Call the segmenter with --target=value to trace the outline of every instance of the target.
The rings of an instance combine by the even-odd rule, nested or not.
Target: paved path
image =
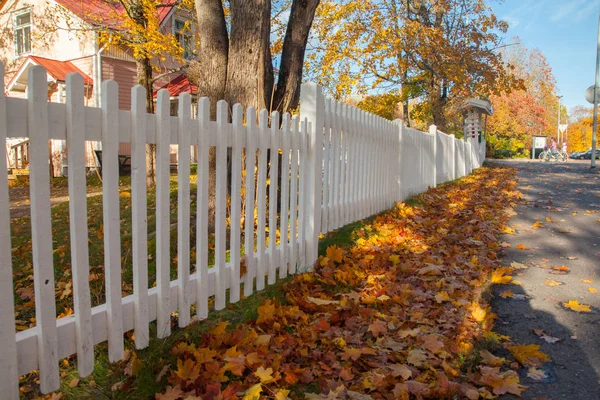
[[[600,399],[600,171],[589,170],[589,162],[549,163],[508,160],[508,164],[518,169],[519,189],[524,195],[523,203],[515,210],[517,214],[511,219],[511,225],[516,231],[516,235],[505,235],[503,239],[512,246],[503,251],[503,264],[510,265],[513,260],[523,264],[529,268],[518,270],[515,277],[522,286],[508,285],[495,288],[492,306],[499,316],[495,330],[522,344],[541,344],[541,349],[554,360],[544,368],[549,378],[538,384],[523,375],[521,381],[529,388],[523,394],[524,399]],[[563,308],[561,304],[570,300],[591,305],[593,313],[577,313]],[[561,340],[553,344],[546,343],[533,333],[534,328]],[[508,289],[528,297],[524,300],[503,298],[498,295]],[[554,266],[566,266],[571,270],[565,275],[551,274]],[[547,278],[564,284],[555,287],[544,284]],[[532,250],[518,250],[519,243]],[[593,283],[583,283],[583,279],[590,279]],[[590,292],[588,288],[597,289],[597,293]],[[542,226],[532,227],[538,221]]]

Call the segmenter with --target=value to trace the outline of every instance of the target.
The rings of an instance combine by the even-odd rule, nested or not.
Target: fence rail
[[[211,120],[209,99],[199,99],[197,119],[192,119],[190,94],[180,95],[178,117],[170,116],[169,91],[161,90],[157,96],[156,114],[145,113],[145,91],[140,85],[133,88],[131,110],[118,110],[118,85],[112,81],[103,82],[101,108],[84,107],[82,78],[74,73],[67,77],[67,104],[48,103],[46,73],[40,66],[29,69],[28,99],[8,98],[0,92],[0,143],[8,138],[29,138],[32,242],[36,320],[36,326],[15,334],[15,328],[7,171],[5,163],[0,163],[0,286],[0,388],[7,398],[19,398],[18,377],[38,369],[41,389],[44,394],[60,388],[59,360],[76,353],[80,376],[91,375],[94,367],[94,345],[107,341],[110,362],[121,360],[124,354],[123,333],[134,329],[136,348],[145,348],[150,341],[149,324],[156,320],[158,339],[170,336],[171,313],[177,312],[180,328],[191,323],[191,306],[195,305],[197,320],[208,317],[209,298],[213,296],[216,311],[240,299],[242,286],[245,297],[271,283],[312,266],[317,259],[318,236],[391,207],[394,202],[470,173],[481,164],[482,155],[468,143],[438,131],[432,126],[429,133],[405,127],[400,120],[390,121],[326,98],[317,85],[309,83],[302,85],[300,116],[270,114],[250,108],[233,105],[230,118],[228,105],[223,100],[217,103],[215,121]],[[66,140],[68,151],[69,208],[74,314],[57,320],[56,312],[48,158],[48,140]],[[92,308],[90,299],[85,162],[85,141],[100,141],[103,153],[102,188],[104,239],[105,303]],[[119,143],[131,143],[133,294],[122,298],[118,151]],[[148,236],[145,146],[156,143],[156,261],[156,287],[148,287]],[[178,144],[177,237],[177,279],[171,282],[169,146]],[[190,146],[198,146],[198,175],[195,218],[196,250],[193,260],[190,249]],[[209,210],[209,150],[216,148],[216,210]],[[215,230],[214,266],[209,268],[208,212],[214,212]],[[246,273],[240,276],[242,248],[245,253]],[[0,146],[0,159],[6,159],[4,146]],[[0,82],[5,77],[0,63]],[[227,189],[231,200],[228,208]]]

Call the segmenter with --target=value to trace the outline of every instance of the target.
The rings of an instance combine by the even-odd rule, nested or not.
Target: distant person
[[[551,156],[556,158],[557,162],[558,160],[558,147],[557,142],[555,138],[552,138],[551,141],[550,150],[551,148]]]
[[[567,144],[565,141],[562,146],[562,151],[565,153],[567,153]]]

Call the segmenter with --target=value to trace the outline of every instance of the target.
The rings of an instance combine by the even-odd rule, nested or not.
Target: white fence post
[[[93,373],[94,363],[94,353],[92,331],[91,303],[89,283],[89,265],[87,199],[86,195],[85,142],[84,82],[82,76],[73,72],[66,77],[66,86],[67,98],[66,103],[68,160],[69,172],[68,176],[70,231],[71,263],[72,270],[74,311],[76,323],[77,366],[80,377],[85,377]]]
[[[49,124],[47,74],[45,70],[38,66],[32,66],[28,74],[28,128],[30,135],[30,202],[33,259],[36,320],[40,385],[41,393],[48,393],[59,388],[60,384],[58,361],[54,273],[49,178],[48,153]]]
[[[309,82],[302,84],[301,88],[300,103],[300,108],[301,118],[306,118],[311,125],[311,129],[308,131],[309,137],[307,164],[308,173],[307,192],[308,197],[307,208],[308,223],[306,227],[306,263],[310,270],[318,257],[318,239],[320,231],[321,212],[322,178],[322,165],[324,114],[324,99],[321,88],[315,83]]]
[[[12,260],[9,197],[7,175],[6,153],[7,121],[7,104],[4,90],[0,90],[0,321],[0,346],[2,350],[0,354],[0,389],[7,399],[19,399],[19,379],[17,367],[17,350],[15,336],[14,293],[12,275]],[[0,61],[0,84],[4,89],[4,65]]]
[[[429,127],[429,133],[433,135],[433,160],[434,162],[432,163],[433,169],[433,188],[437,187],[437,159],[438,155],[437,148],[437,128],[434,124]],[[441,151],[440,153],[443,158],[443,154]]]

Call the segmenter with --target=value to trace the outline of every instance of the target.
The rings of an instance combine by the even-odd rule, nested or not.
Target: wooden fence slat
[[[197,133],[198,137],[198,170],[197,194],[196,243],[196,267],[197,281],[196,316],[199,320],[208,318],[208,216],[209,200],[208,191],[209,169],[209,146],[208,129],[210,121],[210,102],[208,98],[204,97],[198,101],[198,112],[199,128]]]
[[[346,151],[348,136],[349,123],[348,118],[349,108],[348,104],[344,104],[343,121],[343,132],[340,138],[340,183],[339,208],[337,218],[337,226],[338,228],[345,225],[345,211],[347,202],[346,197],[347,184],[346,182],[347,178],[346,161]]]
[[[131,123],[131,191],[132,213],[132,253],[133,275],[133,289],[135,301],[134,325],[135,339],[135,345],[137,349],[145,348],[149,343],[148,289],[147,212],[146,161],[146,96],[145,90],[140,84],[132,88]]]
[[[268,112],[261,109],[259,123],[259,142],[260,146],[259,155],[257,197],[258,204],[257,205],[258,211],[257,242],[258,254],[256,280],[256,290],[259,291],[263,290],[265,286],[265,268],[269,258],[265,255],[266,239],[265,229],[266,219],[266,184],[267,162],[267,146],[270,141],[268,129]]]
[[[310,125],[306,117],[302,121],[300,139],[300,155],[299,208],[299,215],[298,222],[299,226],[298,230],[299,242],[299,256],[300,272],[306,272],[307,256],[307,240],[309,240],[307,234],[307,225],[306,220],[308,212],[307,209],[308,205],[309,195],[307,188],[309,177],[309,169],[305,167],[308,159],[308,133]]]
[[[270,148],[269,197],[269,238],[268,251],[269,255],[268,284],[271,285],[276,282],[276,270],[278,265],[279,257],[277,257],[277,217],[278,197],[279,157],[279,147],[280,135],[279,124],[280,120],[278,111],[274,111],[271,115],[271,141]]]
[[[289,230],[290,223],[289,216],[289,179],[290,143],[290,114],[284,113],[282,121],[281,150],[282,148],[281,187],[280,228],[280,241],[281,245],[279,278],[282,279],[287,278],[288,266],[287,254],[288,256]]]
[[[232,167],[230,231],[230,254],[231,274],[229,282],[230,294],[230,303],[236,303],[240,298],[240,253],[241,249],[240,238],[241,200],[240,193],[241,189],[242,149],[241,141],[244,139],[243,130],[243,107],[239,104],[234,104],[232,112],[232,119],[233,123],[232,130]]]
[[[217,136],[216,159],[216,199],[215,222],[215,253],[216,283],[215,310],[225,309],[226,303],[227,275],[226,270],[226,222],[227,200],[226,196],[227,176],[227,154],[228,120],[228,105],[223,99],[217,103]]]
[[[19,399],[19,379],[17,365],[17,350],[15,337],[14,292],[12,273],[12,261],[9,198],[6,163],[0,161],[0,319],[2,323],[0,327],[0,366],[0,389],[6,398],[12,400]],[[6,143],[7,131],[7,110],[5,92],[1,89],[0,94],[0,144]],[[7,160],[6,145],[0,145],[0,160]],[[4,85],[4,64],[0,62],[0,85]]]
[[[178,153],[178,221],[177,225],[178,229],[178,262],[178,269],[179,295],[178,297],[179,311],[178,321],[179,327],[184,327],[188,325],[190,321],[190,307],[191,303],[189,297],[190,253],[190,169],[191,147],[191,95],[188,93],[182,93],[179,97],[178,119],[179,123],[178,138],[179,138]]]
[[[246,263],[246,271],[244,283],[244,295],[249,296],[253,293],[254,283],[254,277],[256,274],[256,266],[254,261],[255,237],[255,225],[254,221],[255,213],[255,186],[256,142],[256,111],[254,107],[247,108],[246,119],[246,148],[245,153],[246,157],[245,168],[246,173],[245,182],[245,236],[244,251]]]
[[[76,73],[67,75],[66,80],[67,141],[69,174],[68,181],[69,203],[70,237],[74,311],[76,323],[77,359],[78,370],[80,377],[85,377],[93,373],[94,363],[94,353],[92,333],[91,304],[89,281],[88,221],[87,216],[85,141],[84,84],[82,75]]]
[[[36,311],[36,326],[38,330],[38,356],[40,387],[42,393],[47,393],[59,388],[60,382],[58,365],[54,271],[53,264],[53,252],[48,161],[49,157],[48,144],[48,101],[46,72],[42,67],[32,66],[28,73],[28,117],[30,137],[30,202],[34,280],[35,303]]]
[[[103,166],[102,171],[103,183],[102,188],[103,196],[104,253],[105,275],[105,287],[107,314],[108,348],[109,362],[115,362],[121,360],[124,355],[123,322],[123,315],[121,297],[121,254],[120,231],[119,180],[118,156],[119,140],[115,133],[119,128],[119,111],[118,86],[115,81],[104,81],[102,85],[102,149]]]
[[[156,278],[158,290],[157,317],[157,337],[160,339],[168,337],[171,333],[171,319],[169,307],[170,269],[171,262],[170,251],[170,215],[171,211],[170,202],[170,92],[162,88],[158,93],[156,105],[156,132],[157,136],[156,153]]]
[[[291,137],[291,173],[290,196],[290,233],[289,270],[290,274],[295,274],[297,262],[297,254],[298,244],[297,240],[298,208],[298,154],[300,137],[299,128],[299,120],[297,116],[292,116]]]
[[[322,196],[322,206],[321,233],[325,233],[329,232],[331,207],[330,202],[332,200],[330,193],[332,190],[332,186],[330,183],[330,170],[332,167],[332,161],[330,155],[332,137],[334,134],[332,116],[333,114],[331,109],[332,105],[332,99],[325,99],[324,121],[323,168],[323,181],[321,186]]]

